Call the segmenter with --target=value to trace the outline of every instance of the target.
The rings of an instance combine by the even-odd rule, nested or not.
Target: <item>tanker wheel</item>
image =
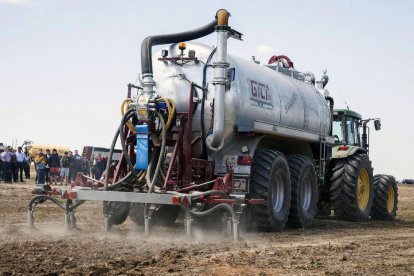
[[[398,201],[398,188],[394,177],[389,175],[374,175],[374,194],[373,207],[371,211],[371,216],[374,218],[384,220],[394,220],[396,216]]]
[[[151,218],[151,223],[157,225],[169,226],[174,224],[177,219],[179,215],[181,210],[179,206],[164,205],[162,206],[158,206],[159,208],[152,213]],[[129,214],[130,218],[137,226],[144,225],[144,212],[145,204],[141,203],[132,203]]]
[[[287,225],[291,227],[302,228],[307,228],[311,226],[316,212],[317,206],[318,188],[315,167],[312,159],[302,155],[288,155],[288,161],[290,173],[291,187],[291,199],[289,216]]]
[[[373,179],[371,163],[368,157],[365,153],[354,153],[356,154],[343,159],[335,159],[332,171],[331,184],[330,193],[331,191],[331,200],[333,207],[336,216],[342,219],[352,221],[365,221],[369,219],[369,217],[373,201]]]
[[[128,217],[130,209],[130,203],[128,202],[118,202],[112,201],[108,202],[107,201],[108,207],[108,211],[110,216],[109,221],[110,225],[119,225],[125,222],[125,221]],[[133,188],[129,185],[124,185],[126,186],[115,189],[115,191],[132,192]],[[104,202],[103,209],[104,214],[105,212],[105,204]]]
[[[251,171],[251,194],[252,198],[259,198],[264,199],[265,204],[261,205],[252,205],[250,217],[254,226],[263,231],[277,231],[283,229],[287,221],[289,213],[291,193],[290,179],[288,162],[283,154],[277,151],[268,149],[257,151],[255,155]]]

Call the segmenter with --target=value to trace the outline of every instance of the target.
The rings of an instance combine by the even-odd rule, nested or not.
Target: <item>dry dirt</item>
[[[142,229],[136,227],[128,221],[108,234],[103,231],[102,204],[89,202],[81,206],[77,212],[78,227],[83,230],[64,233],[63,211],[51,203],[42,204],[35,213],[36,223],[36,230],[29,230],[27,226],[27,205],[32,196],[30,192],[34,185],[32,181],[24,184],[0,184],[0,275],[24,274],[49,275],[65,274],[72,275],[127,274],[150,275],[156,274],[189,275],[276,275],[315,274],[340,275],[344,274],[363,275],[414,275],[414,185],[399,185],[399,206],[397,222],[373,221],[362,223],[343,222],[330,219],[317,219],[313,228],[306,230],[296,230],[290,229],[277,233],[241,233],[242,241],[234,243],[219,232],[195,230],[193,239],[189,240],[185,237],[182,226],[157,228],[155,233],[149,237],[144,237]]]

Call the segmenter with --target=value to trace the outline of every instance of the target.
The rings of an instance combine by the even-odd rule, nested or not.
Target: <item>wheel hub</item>
[[[368,206],[369,201],[370,197],[370,185],[369,176],[367,171],[364,167],[360,172],[358,177],[357,192],[357,200],[358,206],[362,211],[366,209]]]
[[[388,213],[392,213],[392,212],[394,209],[395,201],[394,188],[391,186],[390,185],[387,194],[387,209]]]

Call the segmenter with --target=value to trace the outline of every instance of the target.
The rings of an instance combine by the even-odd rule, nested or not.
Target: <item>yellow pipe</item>
[[[132,99],[128,98],[124,100],[121,105],[121,113],[123,117],[125,113],[125,106],[127,102],[132,102]],[[127,127],[129,128],[131,132],[135,133],[136,132],[135,128],[131,122],[129,121],[127,122],[126,123]]]

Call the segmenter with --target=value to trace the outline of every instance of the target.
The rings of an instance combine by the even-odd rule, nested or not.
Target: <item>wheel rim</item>
[[[304,179],[302,187],[301,195],[300,196],[302,209],[305,211],[308,211],[311,205],[312,195],[312,181],[310,177],[308,176],[307,175]]]
[[[388,213],[392,213],[392,212],[394,208],[394,203],[395,205],[394,200],[395,200],[394,193],[394,189],[391,185],[388,190],[387,197],[387,209]]]
[[[357,200],[360,210],[365,210],[367,207],[369,202],[370,194],[370,185],[369,176],[367,171],[364,167],[360,172],[358,177],[357,194]]]
[[[276,182],[273,186],[272,195],[271,193],[272,201],[272,205],[274,213],[276,213],[280,212],[283,206],[284,196],[284,182],[283,171],[279,169],[276,173]]]

